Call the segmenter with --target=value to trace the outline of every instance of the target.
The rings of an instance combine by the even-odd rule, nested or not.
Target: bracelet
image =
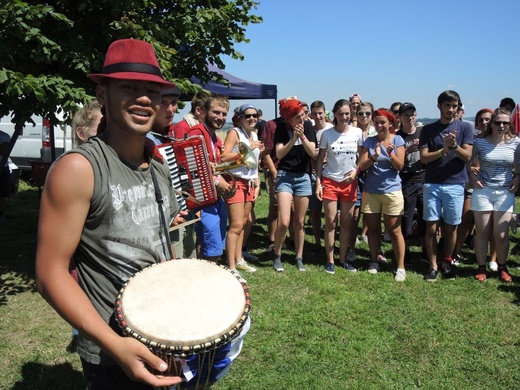
[[[302,141],[306,141],[307,139],[305,135],[303,135],[300,137]]]
[[[459,144],[455,144],[453,147],[449,147],[449,149],[453,150],[457,149],[458,145]]]
[[[443,149],[439,149],[439,154],[441,157],[445,157],[447,155],[444,153],[444,149],[442,148]]]
[[[392,150],[389,154],[390,159],[391,158],[394,158],[395,156],[395,154]]]
[[[214,184],[217,185],[219,184],[221,177],[220,175],[216,176],[214,178]]]

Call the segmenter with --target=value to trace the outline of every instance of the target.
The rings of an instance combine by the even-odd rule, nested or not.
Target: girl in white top
[[[337,220],[338,201],[340,206],[340,262],[343,268],[353,272],[357,271],[346,259],[352,224],[354,208],[357,197],[358,175],[357,157],[363,144],[363,137],[361,129],[350,125],[351,105],[347,99],[340,99],[335,104],[333,110],[335,126],[323,132],[320,142],[316,173],[316,195],[319,200],[323,200],[325,215],[325,247],[327,259],[325,271],[331,274],[335,272],[333,253]],[[325,156],[328,159],[324,167]]]
[[[228,262],[228,267],[233,271],[235,270],[249,272],[255,272],[256,268],[252,267],[243,259],[242,250],[244,238],[244,227],[252,211],[253,203],[258,197],[260,189],[260,185],[258,173],[258,167],[254,169],[250,169],[245,166],[242,166],[229,171],[235,176],[235,193],[231,198],[227,199],[229,223],[226,241],[226,254]],[[230,161],[237,157],[239,142],[244,142],[252,151],[258,164],[259,155],[263,148],[263,143],[259,141],[257,135],[254,130],[258,120],[257,108],[249,104],[245,104],[240,107],[238,112],[240,125],[228,131],[224,143],[222,157],[222,161]]]

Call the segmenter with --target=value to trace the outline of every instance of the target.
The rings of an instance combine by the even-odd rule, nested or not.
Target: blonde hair
[[[74,115],[71,126],[73,131],[72,132],[74,139],[74,144],[79,145],[85,141],[78,137],[77,133],[78,129],[84,134],[85,130],[92,127],[98,113],[100,113],[102,106],[95,100],[90,102],[78,110]]]

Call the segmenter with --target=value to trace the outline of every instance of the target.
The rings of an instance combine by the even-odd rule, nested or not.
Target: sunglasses
[[[358,112],[357,115],[360,116],[369,116],[373,113],[368,111],[366,112]]]
[[[511,125],[510,124],[510,122],[506,121],[494,121],[493,123],[498,126],[502,125],[507,126]]]
[[[247,119],[252,118],[258,118],[258,114],[244,114],[243,117]]]
[[[399,114],[399,110],[395,110],[391,112],[393,112],[393,114]]]

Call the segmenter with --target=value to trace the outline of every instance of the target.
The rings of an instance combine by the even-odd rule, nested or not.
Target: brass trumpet
[[[255,156],[249,146],[243,142],[239,142],[238,148],[239,150],[236,156],[230,161],[216,164],[215,169],[215,174],[221,174],[238,167],[245,166],[249,169],[253,170],[256,169],[258,164]]]
[[[219,175],[229,175],[232,180],[231,191],[234,193],[236,185],[235,175],[232,174],[229,170],[243,166],[253,170],[257,168],[258,164],[255,156],[249,146],[243,142],[239,142],[238,147],[238,152],[236,156],[231,160],[226,162],[215,164],[214,174]]]

